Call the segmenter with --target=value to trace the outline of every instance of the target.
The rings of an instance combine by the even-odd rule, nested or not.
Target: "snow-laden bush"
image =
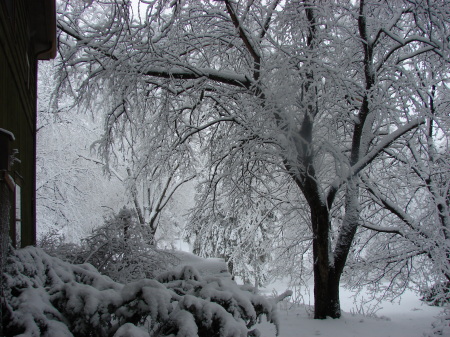
[[[87,254],[84,261],[89,263],[96,267],[100,272],[119,282],[128,282],[144,278],[152,278],[172,267],[176,265],[178,260],[174,255],[167,251],[159,250],[152,244],[154,238],[149,225],[140,224],[134,211],[124,207],[119,212],[108,219],[106,219],[104,225],[94,230],[90,236],[83,240],[83,245],[84,249]]]
[[[100,336],[129,337],[170,336],[231,336],[257,336],[259,331],[251,329],[263,314],[278,327],[275,306],[263,298],[240,287],[229,278],[203,277],[192,267],[181,267],[174,271],[164,273],[155,280],[145,279],[126,284],[117,283],[108,277],[102,275],[89,264],[73,265],[48,255],[39,248],[30,247],[11,252],[4,275],[6,306],[3,310],[6,336]]]
[[[450,306],[447,306],[436,318],[436,320],[430,325],[432,325],[432,329],[428,332],[423,334],[423,337],[447,336],[450,336]]]
[[[440,306],[449,305],[450,301],[450,282],[441,282],[435,284],[431,287],[422,292],[422,296],[421,300],[431,305],[436,306]]]
[[[178,258],[169,252],[157,249],[151,242],[152,236],[149,226],[140,224],[134,211],[124,207],[117,213],[106,219],[103,225],[93,230],[91,234],[82,240],[80,245],[66,243],[64,239],[54,233],[49,233],[42,238],[39,245],[47,252],[53,256],[57,256],[65,261],[73,263],[90,263],[100,272],[110,277],[115,281],[125,283],[144,278],[152,278],[178,264]]]

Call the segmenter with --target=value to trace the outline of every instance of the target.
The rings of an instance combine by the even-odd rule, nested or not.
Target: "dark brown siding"
[[[13,164],[10,174],[21,186],[21,206],[22,210],[21,219],[22,226],[21,245],[23,246],[35,244],[35,148],[36,110],[36,69],[37,65],[36,56],[32,54],[31,42],[27,0],[1,0],[0,5],[0,127],[14,133],[15,139],[10,145],[10,150],[17,149],[18,153],[17,157],[22,162]],[[14,218],[12,216],[11,225],[13,225]]]

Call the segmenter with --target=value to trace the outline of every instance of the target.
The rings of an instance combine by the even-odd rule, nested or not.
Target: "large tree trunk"
[[[335,273],[332,268],[329,273],[328,296],[328,316],[332,318],[341,318],[340,297],[339,291],[340,281],[340,276]]]
[[[325,319],[328,313],[328,288],[329,270],[328,237],[328,214],[323,212],[321,209],[313,209],[312,207],[311,212],[312,227],[314,232],[313,245],[314,273],[314,297],[315,311],[314,318]]]
[[[341,314],[339,296],[339,276],[335,275],[334,265],[332,259],[329,235],[330,226],[329,217],[329,211],[325,205],[311,207],[311,217],[314,234],[313,243],[314,273],[314,304],[315,306],[314,319],[324,319],[328,317],[339,318]]]
[[[333,262],[332,254],[330,250],[329,235],[328,227],[325,234],[325,225],[329,226],[328,217],[328,212],[317,215],[319,216],[315,219],[318,231],[313,240],[314,275],[314,307],[315,305],[314,316],[315,319],[337,318],[341,318],[341,312],[339,294],[340,277],[342,273],[336,272]]]
[[[314,304],[315,306],[314,319],[324,319],[328,317],[337,318],[341,317],[339,299],[339,277],[335,278],[333,257],[330,242],[330,225],[329,207],[324,200],[321,190],[318,185],[317,178],[315,172],[313,141],[313,130],[314,118],[318,115],[317,100],[317,89],[312,84],[315,78],[312,65],[311,69],[306,76],[308,80],[304,86],[304,101],[307,108],[302,123],[299,134],[301,140],[297,146],[299,155],[299,167],[304,167],[304,170],[296,181],[307,200],[310,208],[313,233],[313,247],[314,291]],[[309,25],[309,30],[307,40],[307,44],[311,52],[314,52],[318,43],[316,34],[317,30],[316,19],[314,11],[314,5],[304,0],[304,8]]]

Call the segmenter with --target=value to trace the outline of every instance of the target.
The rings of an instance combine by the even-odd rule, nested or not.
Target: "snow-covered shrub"
[[[54,229],[40,236],[40,237],[37,243],[37,246],[43,249],[46,253],[50,255],[61,259],[67,262],[79,264],[84,262],[85,254],[86,256],[85,249],[82,245],[75,243],[71,242],[67,242],[65,235]]]
[[[129,282],[144,278],[152,278],[178,264],[178,260],[176,256],[167,251],[159,250],[150,242],[152,237],[149,226],[142,225],[138,222],[135,212],[124,207],[116,214],[105,220],[103,225],[93,230],[91,234],[78,245],[64,242],[64,238],[59,237],[54,233],[47,234],[41,239],[40,246],[51,255],[72,263],[90,263],[99,271],[118,282]]]
[[[254,294],[248,286],[238,286],[231,278],[212,276],[202,278],[194,268],[189,266],[184,266],[175,270],[161,274],[157,279],[175,292],[183,297],[179,303],[180,307],[192,314],[198,328],[198,334],[202,336],[246,336],[245,331],[257,323],[258,317],[265,315],[269,321],[276,323],[277,319],[275,309],[275,302],[270,302],[258,295]],[[244,323],[240,327],[231,325],[232,317]],[[220,325],[224,322],[229,322],[224,326]],[[211,335],[211,330],[216,332]]]
[[[267,319],[278,326],[275,307],[263,298],[241,288],[230,279],[213,277],[201,277],[193,267],[181,267],[174,271],[164,273],[156,280],[144,279],[124,285],[102,275],[89,264],[73,265],[48,255],[39,248],[29,247],[11,252],[4,275],[6,306],[3,310],[6,336],[91,336],[138,337],[161,336],[228,336],[233,337],[258,335],[258,330],[251,330],[260,316],[266,315]]]
[[[432,327],[428,333],[423,333],[423,337],[447,336],[449,336],[450,334],[450,308],[448,305],[439,315],[436,319],[431,325],[432,325]]]
[[[422,292],[422,296],[421,300],[429,304],[429,305],[438,306],[448,305],[450,302],[450,282],[443,282],[441,283],[437,283],[425,291]]]
[[[124,207],[118,213],[105,221],[104,225],[94,230],[90,236],[83,240],[83,245],[86,249],[87,256],[84,261],[89,263],[96,267],[99,271],[119,282],[128,282],[144,278],[151,278],[176,265],[178,261],[174,255],[166,251],[156,249],[152,242],[152,234],[149,226],[140,224],[134,211]]]

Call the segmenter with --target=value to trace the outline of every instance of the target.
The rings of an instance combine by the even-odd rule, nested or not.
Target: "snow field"
[[[383,301],[377,306],[378,310],[371,316],[368,310],[376,304],[371,302],[361,308],[360,304],[363,298],[368,298],[367,294],[354,297],[354,293],[341,287],[341,307],[343,311],[341,319],[313,320],[313,307],[307,304],[298,305],[284,301],[278,304],[280,324],[280,337],[309,337],[313,336],[332,337],[429,337],[433,325],[443,308],[428,306],[421,301],[415,293],[408,291],[396,302]],[[266,294],[284,291],[287,282],[278,281],[261,290]],[[262,337],[275,336],[275,331],[268,323],[264,322],[258,326]],[[307,289],[302,293],[306,302],[310,298]],[[450,336],[450,328],[449,330],[439,336]],[[364,309],[368,312],[362,315]],[[311,284],[310,291],[314,289]]]

